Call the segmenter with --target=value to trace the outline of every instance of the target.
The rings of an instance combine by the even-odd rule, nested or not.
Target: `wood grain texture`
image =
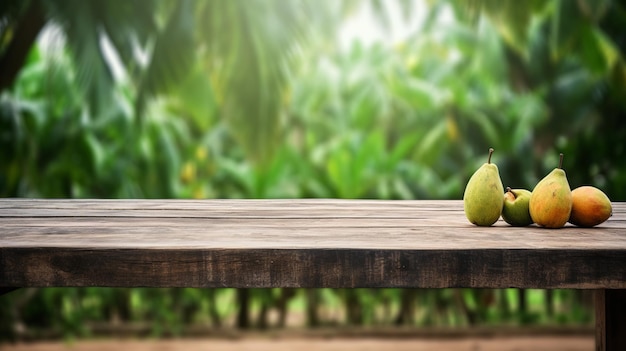
[[[489,228],[472,226],[464,216],[462,201],[401,201],[310,199],[288,200],[60,200],[0,199],[0,287],[60,286],[271,287],[454,287],[587,288],[626,288],[626,203],[614,203],[614,216],[596,228],[585,229],[571,226],[556,230],[535,227],[513,228],[501,220]]]

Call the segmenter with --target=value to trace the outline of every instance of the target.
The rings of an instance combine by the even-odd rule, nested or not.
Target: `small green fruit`
[[[513,226],[527,226],[533,223],[529,210],[529,204],[532,193],[525,189],[512,189],[508,186],[504,195],[504,203],[502,211],[502,217],[504,221]]]
[[[465,189],[463,198],[464,204],[464,209],[466,216],[471,223],[480,226],[491,226],[500,218],[503,206],[503,185],[496,165],[490,162],[493,149],[490,147],[488,161],[484,164],[471,176]]]

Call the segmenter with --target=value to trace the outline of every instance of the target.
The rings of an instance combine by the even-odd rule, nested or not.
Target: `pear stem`
[[[489,149],[488,162],[486,163],[490,164],[491,162],[491,157],[494,151],[494,149],[492,148]]]
[[[515,198],[517,197],[515,193],[513,193],[511,188],[512,187],[508,186],[505,191],[505,193],[511,193],[513,197],[513,199],[517,199]]]
[[[558,168],[561,169],[562,169],[562,164],[564,155],[562,154],[564,153],[560,153],[560,157],[559,164]]]

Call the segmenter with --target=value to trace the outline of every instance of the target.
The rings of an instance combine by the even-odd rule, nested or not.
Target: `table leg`
[[[14,287],[0,287],[0,296],[4,295],[5,294],[13,291],[18,289],[20,288]]]
[[[596,351],[626,350],[626,289],[604,289],[595,291],[596,327]]]

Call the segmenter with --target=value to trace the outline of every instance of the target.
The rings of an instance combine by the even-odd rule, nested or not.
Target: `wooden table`
[[[21,287],[104,286],[113,287],[398,287],[433,288],[461,287],[476,288],[564,288],[596,290],[596,350],[626,350],[626,203],[614,203],[614,216],[598,228],[585,229],[569,226],[554,231],[537,227],[514,228],[501,221],[487,228],[473,226],[464,217],[462,201],[401,201],[312,199],[304,200],[58,200],[0,199],[0,289],[5,291]]]

